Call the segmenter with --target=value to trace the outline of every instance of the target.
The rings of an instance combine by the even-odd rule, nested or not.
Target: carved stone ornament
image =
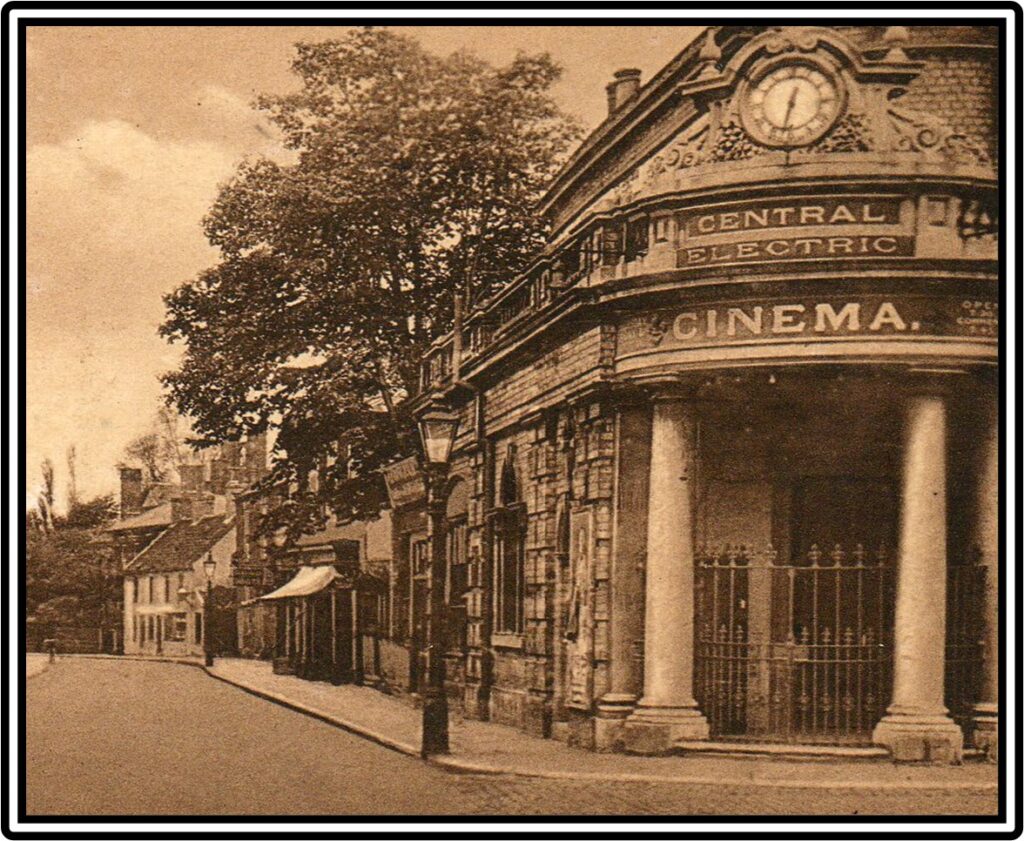
[[[919,152],[931,157],[938,157],[956,163],[991,165],[992,159],[982,144],[964,132],[955,129],[942,119],[933,115],[899,106],[896,102],[905,91],[898,88],[890,92],[886,112],[896,135],[894,145],[896,151],[908,151]]]
[[[654,314],[647,322],[647,332],[653,346],[658,346],[670,329],[670,322],[663,314]]]

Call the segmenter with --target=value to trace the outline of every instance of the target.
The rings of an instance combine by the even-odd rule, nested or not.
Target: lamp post
[[[212,624],[210,620],[213,612],[213,580],[216,569],[216,564],[212,557],[212,553],[208,553],[203,565],[207,584],[203,613],[203,643],[205,666],[212,667],[214,660],[212,641]]]
[[[449,461],[459,422],[458,417],[441,406],[435,405],[427,409],[418,419],[424,454],[428,513],[430,533],[430,570],[428,583],[427,664],[427,680],[424,688],[421,756],[425,758],[429,755],[449,752],[449,741],[447,698],[444,683],[444,668],[443,651],[446,624],[444,583],[446,562],[445,531],[445,503],[444,492],[449,466]]]

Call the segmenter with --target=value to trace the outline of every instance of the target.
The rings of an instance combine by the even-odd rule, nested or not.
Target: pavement
[[[931,790],[997,792],[998,786],[996,766],[978,761],[958,766],[896,764],[887,760],[791,760],[784,756],[736,757],[703,754],[662,757],[645,757],[587,751],[548,739],[537,738],[511,727],[461,718],[453,713],[450,725],[450,755],[429,758],[434,765],[465,773],[500,774],[557,779],[704,784],[710,782],[749,786],[810,790],[843,787],[849,790]],[[419,756],[421,712],[405,698],[388,696],[372,688],[350,685],[336,686],[273,673],[269,661],[221,658],[208,670],[211,675],[258,696],[306,714],[410,756]]]
[[[28,819],[57,815],[249,815],[526,816],[585,815],[616,817],[655,815],[679,817],[713,815],[994,815],[997,808],[994,767],[978,764],[956,768],[896,766],[890,763],[803,763],[704,757],[646,758],[596,754],[533,738],[501,725],[454,721],[453,753],[436,764],[405,755],[418,743],[418,712],[399,700],[362,687],[336,687],[272,675],[266,663],[222,660],[213,668],[214,680],[197,664],[64,656],[26,684],[26,807]]]
[[[29,653],[26,656],[26,678],[31,678],[45,671],[49,664],[49,654]]]

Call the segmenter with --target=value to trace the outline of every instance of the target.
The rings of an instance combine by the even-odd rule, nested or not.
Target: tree
[[[117,507],[112,494],[105,494],[89,500],[80,501],[76,499],[69,509],[67,515],[60,520],[59,527],[74,529],[95,530],[109,524],[117,515]]]
[[[68,471],[68,476],[67,497],[69,510],[73,508],[78,502],[77,489],[76,461],[77,459],[76,446],[73,444],[67,448],[66,455],[66,459]]]
[[[455,293],[473,303],[511,281],[543,244],[545,230],[532,208],[578,135],[578,127],[558,110],[548,92],[561,73],[548,55],[522,55],[498,69],[467,54],[433,57],[412,40],[385,30],[365,27],[339,40],[298,44],[293,68],[302,85],[295,94],[259,97],[257,103],[278,126],[298,162],[286,165],[266,159],[248,160],[222,189],[204,223],[208,240],[220,250],[220,263],[166,297],[165,338],[186,345],[180,368],[164,377],[170,401],[192,420],[198,446],[236,439],[279,425],[278,462],[268,481],[303,480],[310,467],[335,462],[321,472],[318,492],[300,493],[292,507],[300,518],[327,498],[344,517],[376,514],[385,495],[378,468],[416,446],[403,400],[416,390],[419,358],[432,341],[451,327]]]
[[[49,532],[30,527],[26,536],[25,590],[27,612],[38,620],[67,625],[94,625],[98,620],[100,607],[108,595],[111,584],[104,575],[103,566],[106,550],[95,540],[101,531],[114,517],[116,511],[112,494],[76,502],[64,517],[54,517]]]
[[[152,420],[150,430],[136,437],[125,446],[124,459],[119,466],[130,464],[140,466],[144,471],[149,482],[164,482],[173,480],[177,465],[182,463],[181,451],[182,437],[178,430],[178,416],[169,406],[163,405],[157,411]]]
[[[42,530],[47,533],[53,530],[55,485],[53,462],[49,458],[45,458],[41,465],[41,471],[43,482],[42,488],[37,498],[37,507]]]

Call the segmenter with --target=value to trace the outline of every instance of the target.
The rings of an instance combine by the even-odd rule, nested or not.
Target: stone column
[[[635,709],[641,683],[634,647],[643,636],[643,616],[637,606],[645,599],[642,573],[646,542],[650,455],[648,448],[651,431],[650,405],[623,405],[616,414],[616,469],[611,577],[610,658],[607,690],[597,702],[597,715],[594,721],[594,739],[597,750],[621,750],[625,722]]]
[[[978,562],[985,567],[985,585],[983,613],[984,643],[984,658],[979,700],[975,707],[975,745],[986,751],[990,760],[996,760],[998,755],[999,638],[998,633],[999,601],[998,555],[999,539],[998,501],[999,487],[998,446],[998,416],[994,403],[985,414],[979,432],[981,440],[977,458],[977,472],[974,491],[974,544],[978,551]]]
[[[907,403],[905,417],[894,643],[894,677],[892,701],[873,734],[874,742],[889,748],[895,760],[961,761],[963,736],[944,704],[947,560],[946,482],[947,460],[946,407],[944,397],[929,394],[912,396]]]
[[[661,395],[655,398],[651,439],[645,594],[645,650],[643,696],[625,725],[625,748],[636,753],[664,753],[681,741],[706,739],[710,731],[693,695],[694,607],[693,484],[696,420],[693,406],[677,396]]]

